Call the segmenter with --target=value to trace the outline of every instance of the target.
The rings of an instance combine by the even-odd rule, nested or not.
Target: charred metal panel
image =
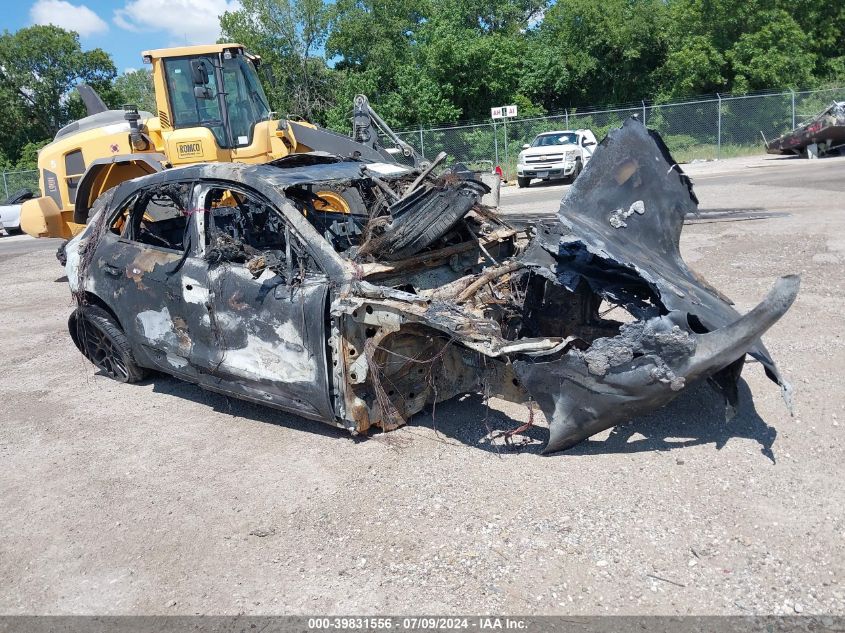
[[[214,343],[207,354],[195,354],[190,361],[236,390],[239,385],[250,385],[253,392],[261,392],[263,399],[313,417],[330,420],[335,416],[330,402],[327,375],[325,315],[328,284],[323,276],[315,276],[295,284],[268,270],[255,279],[246,267],[225,263],[210,269],[207,274],[208,297],[196,297],[207,302],[208,310],[200,324]]]
[[[542,231],[521,261],[573,292],[584,281],[595,294],[626,309],[639,320],[621,328],[619,337],[596,339],[585,351],[573,350],[558,360],[543,362],[538,359],[517,361],[514,367],[528,390],[537,398],[551,423],[551,438],[547,450],[561,450],[630,416],[663,405],[688,383],[703,377],[711,378],[718,391],[727,399],[727,410],[734,410],[742,357],[748,352],[763,364],[768,375],[788,393],[788,387],[759,338],[786,310],[797,295],[798,277],[782,278],[767,299],[743,318],[726,298],[685,265],[680,255],[679,243],[684,217],[698,210],[690,181],[674,162],[657,134],[648,131],[633,118],[607,136],[561,205],[560,226]],[[670,340],[676,344],[669,349],[662,346]]]
[[[669,402],[688,384],[730,367],[734,385],[739,376],[735,366],[761,334],[786,312],[797,294],[799,280],[794,276],[780,279],[766,299],[748,314],[722,329],[705,334],[690,333],[687,313],[673,311],[667,315],[622,326],[618,337],[597,339],[585,350],[572,350],[556,360],[544,361],[540,355],[529,361],[515,361],[516,374],[544,411],[550,426],[550,438],[545,452],[564,450],[597,433],[630,418],[655,409]]]
[[[191,320],[182,308],[181,278],[177,268],[182,257],[178,252],[151,247],[105,232],[100,239],[96,254],[89,268],[87,289],[103,300],[114,311],[137,354],[152,359],[157,368],[164,370],[180,369],[186,366],[191,345],[186,326]]]

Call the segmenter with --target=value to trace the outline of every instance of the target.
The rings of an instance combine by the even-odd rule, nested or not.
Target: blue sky
[[[0,29],[11,31],[37,23],[50,23],[79,32],[83,49],[99,47],[111,54],[119,73],[142,66],[141,50],[173,46],[214,42],[219,36],[218,16],[225,11],[238,9],[238,0],[14,0],[1,2],[3,10],[0,19]]]

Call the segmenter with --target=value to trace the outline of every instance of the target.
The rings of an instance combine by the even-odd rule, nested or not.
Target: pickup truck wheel
[[[519,188],[524,188],[529,187],[531,178],[526,177],[517,177],[517,183]]]
[[[99,306],[85,305],[76,308],[69,318],[68,325],[71,337],[80,352],[109,377],[119,382],[128,383],[138,382],[146,376],[146,370],[137,364],[127,338],[113,317]]]
[[[581,172],[583,167],[581,158],[577,158],[575,162],[575,167],[573,172],[570,178],[570,182],[574,182],[578,176]]]

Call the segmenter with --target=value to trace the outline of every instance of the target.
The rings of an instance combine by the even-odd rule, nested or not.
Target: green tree
[[[391,126],[405,128],[487,118],[490,106],[518,103],[522,113],[536,113],[574,107],[679,98],[708,93],[809,86],[845,78],[845,55],[840,44],[845,27],[845,4],[828,0],[530,0],[337,0],[333,4],[315,0],[244,0],[243,9],[223,16],[224,35],[242,42],[269,60],[280,82],[269,89],[278,110],[299,114],[339,129],[347,129],[353,95],[364,92]]]
[[[330,16],[330,8],[320,0],[242,0],[240,10],[224,13],[221,17],[222,41],[237,41],[262,58],[262,63],[270,70],[266,88],[273,107],[282,114],[294,114],[316,122],[324,122],[326,109],[331,106],[334,87],[333,77],[322,54]]]
[[[388,123],[399,127],[450,122],[488,117],[490,106],[512,103],[520,94],[527,106],[533,106],[519,88],[532,22],[543,12],[545,0],[438,0],[339,0],[335,6],[326,51],[344,77],[342,96],[338,101],[338,113],[348,111],[348,98],[357,91],[366,93]]]
[[[38,153],[40,149],[50,142],[50,139],[34,142],[30,142],[24,145],[21,149],[20,155],[13,169],[20,171],[33,170],[38,169],[37,161]]]
[[[124,73],[114,80],[113,86],[121,105],[128,104],[136,105],[141,110],[153,113],[157,111],[154,87],[151,72],[145,68]]]
[[[840,3],[831,3],[824,0],[746,0],[740,3],[733,0],[669,0],[668,42],[669,50],[666,63],[661,72],[660,96],[667,99],[717,92],[742,92],[761,89],[807,87],[817,83],[819,77],[836,73],[843,58],[829,26],[838,27],[839,41],[845,26],[845,11]],[[840,54],[839,60],[831,56],[835,52]]]
[[[667,48],[666,36],[667,6],[663,0],[605,0],[599,3],[592,0],[560,0],[547,10],[530,49],[522,82],[523,88],[530,98],[538,100],[551,110],[572,105],[618,103],[642,99],[653,93],[657,86],[657,73],[665,61]]]
[[[0,146],[8,157],[15,160],[26,143],[52,137],[62,126],[85,113],[79,98],[70,94],[77,83],[84,82],[105,94],[111,95],[111,81],[117,73],[109,54],[98,48],[83,52],[77,34],[51,25],[37,25],[21,29],[14,33],[4,31],[0,38],[0,100],[4,113],[0,128]]]
[[[792,17],[784,10],[775,10],[757,17],[762,23],[758,29],[752,32],[742,34],[727,53],[727,58],[731,63],[734,76],[732,91],[742,92],[773,87],[784,88],[796,88],[805,86],[812,82],[812,73],[815,63],[815,55],[804,48],[805,35]]]
[[[842,44],[845,31],[845,3],[822,0],[803,0],[794,4],[789,3],[788,8],[794,8],[791,14],[805,35],[804,46],[809,42],[816,55],[814,77],[821,82],[840,81],[845,77],[845,49]]]

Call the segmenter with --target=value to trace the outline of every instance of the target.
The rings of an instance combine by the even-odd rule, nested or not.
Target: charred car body
[[[833,102],[829,107],[806,123],[781,136],[766,143],[767,153],[773,154],[796,155],[804,155],[808,154],[808,148],[815,147],[815,153],[828,154],[845,146],[845,102]]]
[[[658,136],[633,119],[607,137],[562,204],[558,223],[519,233],[477,202],[486,190],[482,184],[453,169],[440,175],[319,155],[303,155],[276,165],[205,164],[159,173],[122,184],[98,201],[98,214],[66,248],[68,278],[79,304],[69,321],[71,335],[81,351],[108,375],[126,382],[140,379],[150,367],[212,389],[362,433],[373,427],[395,429],[427,405],[478,390],[516,402],[538,402],[550,424],[549,452],[564,449],[625,419],[668,402],[693,380],[708,379],[732,410],[746,353],[760,361],[772,379],[787,388],[759,337],[787,310],[798,290],[797,277],[782,277],[759,306],[743,316],[684,264],[677,249],[684,216],[697,208],[689,180],[672,161]],[[348,214],[324,212],[311,192],[329,188],[359,203]]]

